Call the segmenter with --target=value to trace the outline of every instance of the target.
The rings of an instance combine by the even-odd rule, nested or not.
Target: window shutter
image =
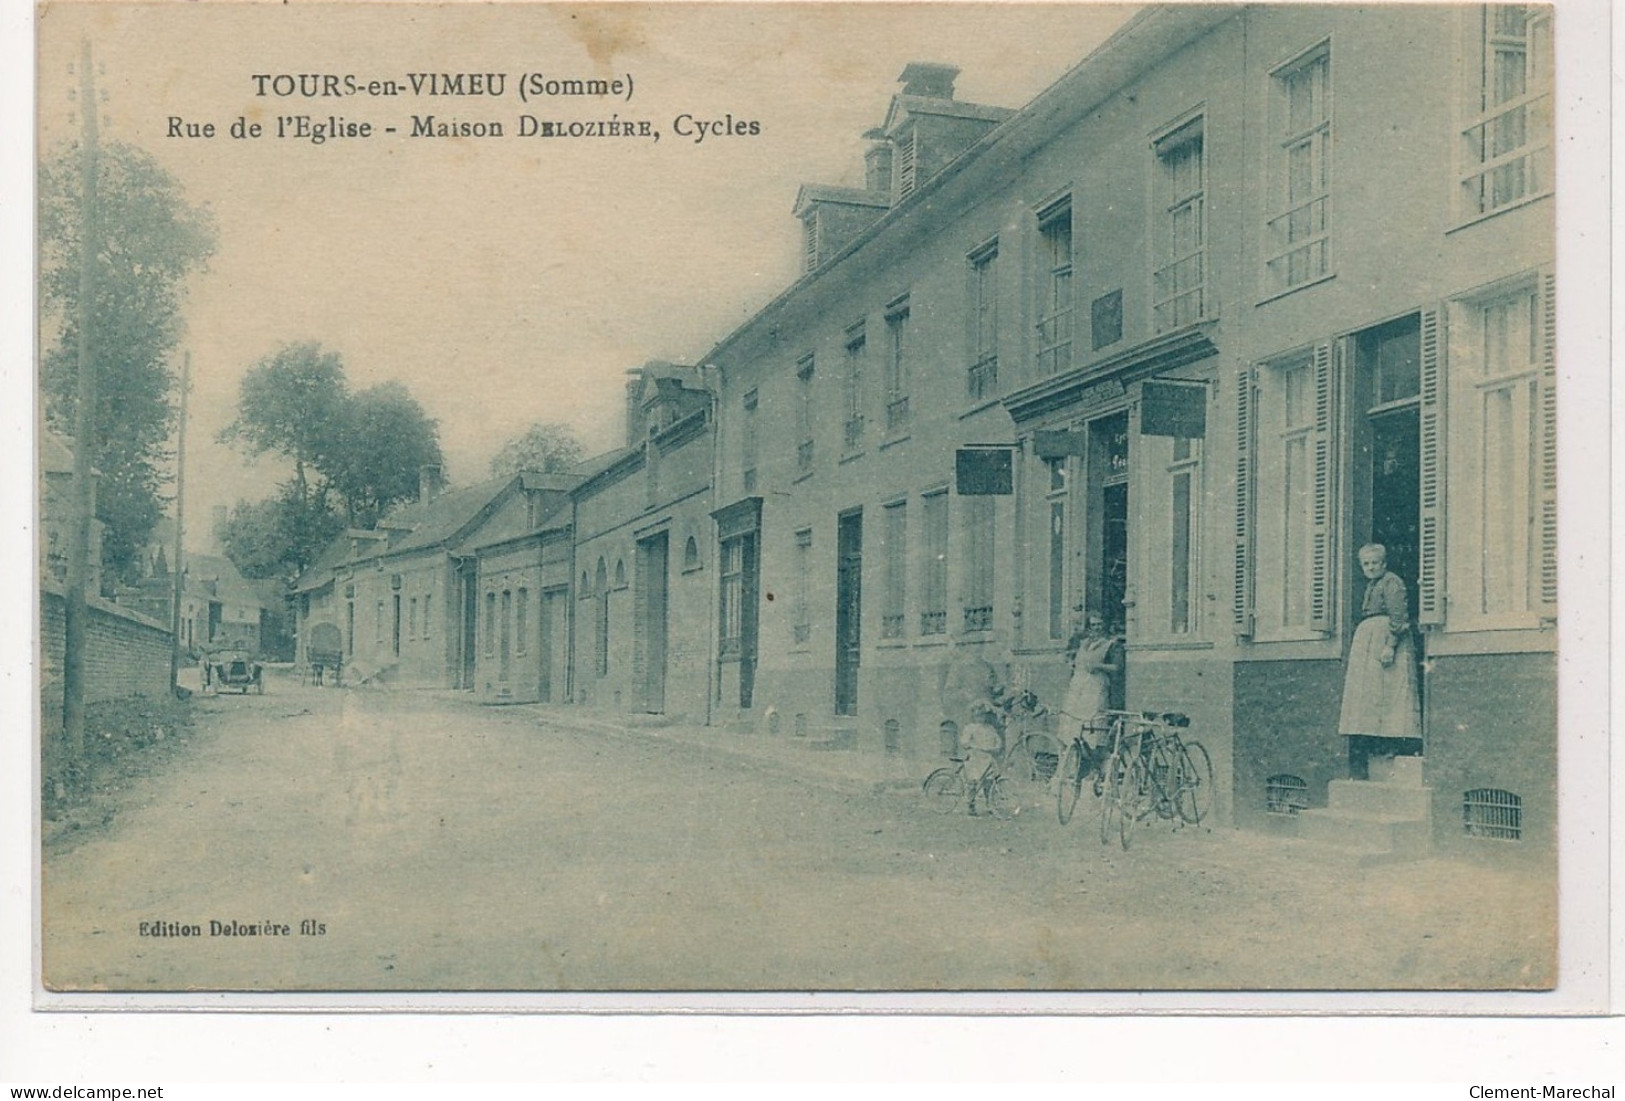
[[[1540,559],[1539,609],[1544,618],[1556,618],[1558,596],[1557,519],[1557,422],[1556,308],[1555,275],[1546,272],[1541,280],[1541,358],[1539,380],[1540,417],[1540,519],[1539,523]]]
[[[1334,583],[1336,572],[1334,537],[1335,495],[1335,396],[1331,344],[1321,344],[1315,348],[1313,362],[1315,394],[1315,423],[1313,441],[1313,521],[1310,606],[1311,629],[1324,634],[1332,633],[1335,614]]]
[[[1253,492],[1254,458],[1255,368],[1249,363],[1239,370],[1237,378],[1237,418],[1236,459],[1233,622],[1237,638],[1250,638],[1254,630],[1254,612],[1251,561],[1251,509]]]
[[[1446,615],[1444,534],[1445,458],[1445,390],[1442,386],[1440,356],[1440,313],[1436,310],[1422,310],[1420,324],[1420,439],[1418,567],[1416,582],[1418,623],[1425,625],[1443,624]]]

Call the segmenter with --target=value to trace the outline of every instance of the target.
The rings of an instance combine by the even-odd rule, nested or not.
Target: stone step
[[[1425,854],[1431,847],[1431,818],[1356,812],[1329,808],[1309,809],[1297,816],[1297,836],[1303,839],[1366,852],[1418,856]]]
[[[1431,789],[1406,783],[1352,780],[1332,780],[1328,785],[1328,809],[1366,814],[1418,819],[1430,815]]]
[[[1423,776],[1425,760],[1422,756],[1406,756],[1404,757],[1373,757],[1368,762],[1368,770],[1369,780],[1374,782],[1400,784],[1416,787],[1422,786],[1424,782]]]

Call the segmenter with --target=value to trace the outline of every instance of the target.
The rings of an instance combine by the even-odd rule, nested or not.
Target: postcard
[[[1596,726],[1563,679],[1599,672],[1575,554],[1589,536],[1577,369],[1595,290],[1558,242],[1569,119],[1554,58],[1566,11],[1542,5],[293,4],[62,3],[38,9],[38,1002],[43,1007],[810,1008],[1097,1012],[1141,1008],[1577,1012],[1605,996],[1568,894],[1608,859],[1564,830],[1598,795]]]

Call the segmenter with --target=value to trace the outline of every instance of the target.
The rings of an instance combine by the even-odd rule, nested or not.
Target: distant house
[[[244,579],[230,560],[220,556],[189,554],[184,557],[180,635],[181,646],[189,653],[198,654],[223,646],[241,646],[257,653],[262,648],[262,619],[266,606],[260,583]]]
[[[321,628],[341,645],[347,680],[376,678],[414,687],[474,687],[479,596],[475,549],[490,531],[509,532],[514,524],[535,524],[564,501],[568,483],[557,476],[527,472],[455,489],[441,490],[439,467],[423,469],[418,500],[392,511],[373,529],[351,529],[339,537],[295,584],[296,661],[309,662],[313,639]]]
[[[74,512],[74,456],[70,441],[47,428],[41,427],[38,437],[40,472],[39,502],[40,536],[38,543],[40,578],[45,581],[65,583]],[[87,591],[99,592],[101,581],[101,546],[103,523],[93,520],[89,556],[90,574],[87,580]]]
[[[574,491],[575,517],[576,634],[574,694],[575,702],[645,713],[659,713],[702,720],[708,717],[709,630],[715,581],[706,569],[714,531],[711,509],[713,401],[698,368],[654,361],[627,373],[627,446],[583,468],[584,479]],[[736,611],[742,609],[739,585],[745,581],[737,554],[722,563],[723,600]],[[723,658],[736,668],[741,652],[731,649]]]

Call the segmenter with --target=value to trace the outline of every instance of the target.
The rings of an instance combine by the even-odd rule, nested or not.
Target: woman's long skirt
[[[1340,734],[1404,738],[1420,738],[1419,698],[1414,643],[1408,633],[1398,641],[1393,662],[1385,667],[1379,657],[1390,638],[1387,616],[1373,616],[1362,621],[1356,630],[1350,650],[1339,725]]]

